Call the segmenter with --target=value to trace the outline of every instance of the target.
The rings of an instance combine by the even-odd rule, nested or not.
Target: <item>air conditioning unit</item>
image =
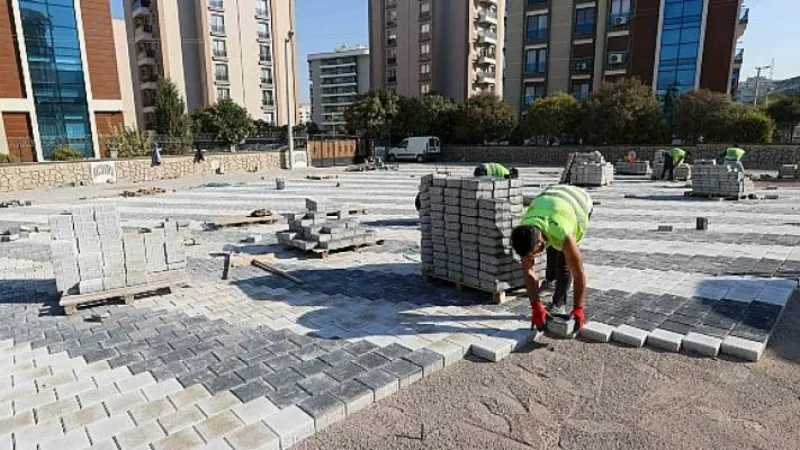
[[[619,26],[628,24],[629,20],[630,19],[626,16],[619,16],[614,19],[614,24],[615,26]]]
[[[625,53],[621,53],[617,52],[618,53],[609,53],[608,56],[608,63],[613,65],[614,64],[623,64],[625,61]]]
[[[583,71],[588,70],[588,63],[586,62],[577,62],[575,65],[575,70],[578,71]]]

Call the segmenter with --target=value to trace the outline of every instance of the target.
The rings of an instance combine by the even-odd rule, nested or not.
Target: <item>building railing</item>
[[[274,81],[273,82],[273,78],[260,78],[260,83],[264,85],[272,85]]]
[[[268,17],[268,10],[265,8],[261,8],[257,7],[255,10],[255,13],[257,17]]]
[[[226,49],[225,51],[214,50],[213,53],[213,57],[218,58],[227,58],[227,53]]]
[[[547,69],[547,62],[539,62],[537,63],[525,63],[524,67],[525,69],[525,73],[545,73]]]
[[[210,0],[209,3],[209,8],[217,10],[223,10],[224,8],[224,4],[223,0]]]
[[[749,21],[749,8],[744,8],[741,15],[739,19],[739,23],[742,24],[747,24]]]
[[[526,39],[528,42],[535,41],[539,41],[547,39],[548,35],[548,28],[539,28],[535,29],[528,29],[526,33]]]
[[[221,34],[225,34],[225,27],[223,26],[216,26],[212,25],[211,27],[211,31],[212,33]]]
[[[740,63],[743,62],[744,54],[744,48],[739,48],[738,50],[737,48],[734,58],[734,62]]]

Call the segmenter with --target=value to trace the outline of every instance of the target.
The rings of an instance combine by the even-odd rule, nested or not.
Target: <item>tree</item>
[[[218,103],[214,109],[214,122],[216,126],[218,138],[230,145],[234,145],[241,144],[244,140],[253,135],[255,128],[252,119],[247,110],[230,99],[226,99]]]
[[[676,98],[674,102],[673,122],[673,133],[687,142],[695,143],[702,135],[704,142],[723,142],[730,139],[730,124],[733,118],[733,107],[732,103],[727,95],[706,90],[696,90],[684,94]]]
[[[742,104],[736,104],[731,109],[729,116],[729,126],[728,139],[734,142],[749,143],[771,143],[775,127],[775,123],[771,117],[759,109]]]
[[[315,135],[323,133],[318,124],[312,121],[313,122],[308,122],[306,125],[306,130],[309,135]]]
[[[192,131],[195,137],[204,136],[204,139],[212,139],[216,137],[218,133],[218,129],[215,118],[215,108],[212,106],[199,106],[191,114]]]
[[[398,116],[401,99],[395,91],[372,91],[367,93],[359,95],[354,103],[345,111],[344,116],[346,123],[346,130],[351,134],[357,134],[367,138],[378,138],[390,133],[391,124]]]
[[[153,120],[157,139],[165,154],[180,154],[185,153],[189,150],[191,141],[191,122],[189,117],[186,113],[186,105],[174,83],[166,77],[158,81]]]
[[[581,134],[587,144],[652,144],[664,142],[668,134],[659,103],[652,94],[649,87],[643,84],[636,78],[623,80],[613,84],[606,84],[591,94],[581,109]]]
[[[552,142],[575,130],[579,118],[580,104],[572,95],[562,92],[558,92],[552,96],[539,98],[528,106],[521,131],[528,136],[543,136],[548,143]]]
[[[766,112],[775,122],[779,130],[790,135],[794,129],[800,122],[800,93],[796,93],[792,95],[782,96],[767,106]]]
[[[126,127],[114,127],[110,139],[111,143],[115,146],[118,156],[123,158],[130,157],[145,156],[151,154],[154,146],[153,137],[150,133],[144,132]]]
[[[454,137],[458,142],[468,144],[486,144],[491,141],[495,141],[509,136],[516,124],[515,117],[511,107],[496,95],[491,93],[481,93],[470,98],[460,107],[456,116]]]

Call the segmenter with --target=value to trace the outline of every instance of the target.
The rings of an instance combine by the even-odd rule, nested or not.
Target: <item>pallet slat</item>
[[[145,284],[84,294],[70,295],[62,295],[59,305],[63,307],[67,315],[71,315],[77,312],[77,307],[84,304],[93,303],[120,298],[124,299],[126,304],[130,304],[136,295],[168,288],[172,288],[186,282],[186,270],[175,270],[167,272],[148,274],[149,281]]]

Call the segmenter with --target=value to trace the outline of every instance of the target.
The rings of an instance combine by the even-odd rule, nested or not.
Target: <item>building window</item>
[[[263,68],[262,66],[261,71],[260,78],[260,82],[263,84],[273,84],[272,69],[268,68]]]
[[[265,106],[274,106],[274,101],[273,92],[270,90],[262,90],[262,105]]]
[[[227,52],[226,43],[224,40],[214,39],[213,44],[213,56],[222,58],[227,57]]]
[[[618,26],[625,25],[629,22],[631,14],[630,12],[631,8],[631,0],[611,0],[611,5],[609,13],[609,24],[613,26]],[[702,0],[689,0],[692,1],[697,1],[702,3]]]
[[[387,45],[388,45],[392,46],[397,44],[397,37],[395,32],[391,31],[387,33]]]
[[[388,49],[387,52],[387,64],[392,65],[396,64],[397,62],[397,54],[396,49]]]
[[[227,88],[217,88],[216,93],[217,91],[217,102],[219,102],[230,99],[230,90]]]
[[[659,69],[657,77],[656,90],[657,95],[663,99],[670,90],[674,96],[694,89],[695,85],[700,38],[700,31],[702,19],[703,5],[702,0],[687,0],[683,2],[669,2],[665,5],[659,56]]]
[[[547,14],[542,14],[538,15],[532,15],[527,17],[527,32],[526,36],[528,41],[538,41],[547,39],[549,18]]]
[[[274,113],[265,113],[264,116],[264,121],[269,124],[274,124]]]
[[[387,24],[390,26],[396,26],[397,24],[397,11],[396,9],[392,9],[388,11]]]
[[[388,68],[386,73],[387,77],[387,82],[390,83],[396,83],[397,79],[396,73],[396,69],[394,68]]]
[[[544,73],[547,69],[547,49],[541,48],[543,49],[535,49],[527,50],[525,54],[525,73]]]
[[[257,34],[259,39],[268,39],[270,38],[270,34],[268,26],[268,24],[263,22],[258,22]]]
[[[225,8],[224,7],[223,0],[210,0],[209,3],[209,7],[213,9],[221,10]]]
[[[430,72],[431,67],[430,64],[425,63],[420,65],[420,73],[423,74],[429,74]]]
[[[420,13],[423,14],[430,13],[431,9],[431,5],[429,2],[425,1],[420,3]]]
[[[420,45],[420,54],[423,55],[429,55],[430,53],[430,44],[425,43]]]
[[[228,71],[228,66],[225,64],[215,64],[215,80],[221,82],[229,82]]]
[[[574,97],[579,101],[583,101],[587,99],[591,89],[590,88],[591,86],[589,81],[582,81],[578,82],[573,82],[571,88],[571,92]]]
[[[428,83],[424,83],[420,85],[420,94],[424,95],[429,93],[430,91],[431,85]]]
[[[430,33],[431,27],[430,23],[424,23],[420,25],[420,33],[424,35]]]
[[[267,63],[271,61],[271,57],[270,46],[266,45],[260,45],[259,48],[259,61],[263,63]]]
[[[73,2],[45,0],[34,2],[22,0],[19,4],[23,32],[27,48],[27,58],[33,90],[34,104],[38,120],[38,129],[41,139],[43,155],[47,160],[56,148],[65,145],[87,157],[94,156],[92,136],[78,33]]]
[[[546,96],[546,85],[539,83],[541,84],[526,84],[524,88],[523,106],[526,107],[534,102],[536,99],[541,98]]]
[[[224,16],[216,14],[211,14],[211,31],[214,33],[223,34],[225,33]]]
[[[256,15],[260,17],[267,17],[268,13],[267,0],[256,0],[255,4],[256,10]]]
[[[588,8],[576,9],[575,25],[575,29],[574,31],[576,36],[586,37],[590,37],[594,36],[595,30],[595,7],[590,7]]]

